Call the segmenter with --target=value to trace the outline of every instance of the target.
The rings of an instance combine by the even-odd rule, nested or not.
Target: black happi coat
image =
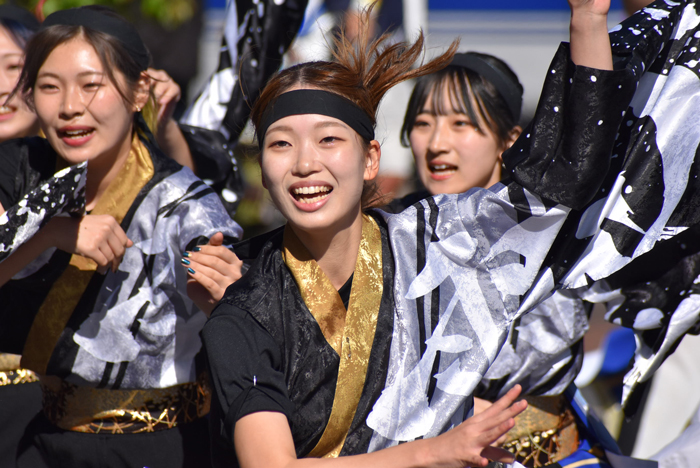
[[[212,371],[214,390],[211,418],[215,466],[236,466],[236,456],[230,447],[236,421],[247,414],[259,411],[276,411],[284,413],[289,420],[298,457],[303,457],[314,448],[324,431],[332,410],[340,358],[327,341],[303,300],[295,280],[283,260],[283,227],[270,233],[240,244],[235,249],[241,260],[254,259],[247,273],[229,289],[202,332]],[[379,314],[363,392],[341,455],[366,453],[372,431],[366,424],[366,418],[384,386],[393,324],[393,280],[394,260],[389,244],[386,224],[380,216],[373,216],[381,231],[384,283]]]

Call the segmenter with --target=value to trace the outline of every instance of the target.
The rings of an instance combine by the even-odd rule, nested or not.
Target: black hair
[[[0,26],[4,27],[6,31],[10,34],[11,39],[24,51],[28,42],[35,32],[18,21],[6,18],[0,18]]]
[[[423,109],[429,97],[433,106],[432,111],[438,115],[444,115],[451,111],[465,114],[476,128],[483,132],[482,124],[486,126],[496,137],[499,143],[504,147],[513,128],[518,125],[517,117],[513,116],[507,102],[494,85],[476,72],[457,66],[451,65],[442,70],[418,79],[410,98],[407,108],[401,132],[401,144],[406,147],[410,146],[409,137],[418,115]],[[522,95],[523,89],[517,76],[505,62],[491,55],[471,52],[496,68],[512,81],[519,94]],[[442,100],[445,87],[449,92],[451,109],[446,108]]]

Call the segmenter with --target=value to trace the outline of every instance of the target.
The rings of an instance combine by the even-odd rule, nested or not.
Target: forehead
[[[14,40],[10,32],[4,27],[0,25],[0,55],[19,54],[23,54],[23,50]]]
[[[468,111],[469,104],[464,102],[466,97],[473,99],[471,88],[465,83],[461,83],[459,76],[449,75],[444,75],[441,80],[435,81],[425,88],[423,95],[421,97],[422,103],[419,107],[418,112],[442,115],[454,113],[466,114]]]
[[[103,67],[100,58],[93,46],[82,37],[78,36],[60,44],[53,49],[40,68],[40,72],[59,72],[66,73],[73,72],[78,73],[86,71],[103,72]]]

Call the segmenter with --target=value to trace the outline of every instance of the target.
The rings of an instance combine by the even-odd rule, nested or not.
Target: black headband
[[[56,25],[64,25],[81,26],[105,33],[116,38],[140,67],[142,71],[148,69],[150,57],[147,49],[134,26],[123,18],[106,14],[92,8],[81,7],[57,11],[49,15],[41,25],[41,30]]]
[[[522,104],[522,92],[519,82],[506,75],[500,70],[474,53],[457,53],[454,57],[450,65],[462,68],[476,72],[492,84],[504,99],[510,111],[512,116],[516,122],[520,119]]]
[[[5,20],[11,20],[16,22],[28,29],[32,31],[37,31],[39,28],[39,22],[35,16],[25,9],[11,5],[0,5],[0,19]]]
[[[370,117],[361,109],[351,101],[335,93],[312,89],[301,89],[283,93],[270,105],[265,110],[258,131],[258,137],[259,147],[262,148],[263,141],[268,128],[276,121],[288,116],[306,114],[319,114],[335,118],[345,123],[365,139],[370,141],[374,139],[374,129]]]

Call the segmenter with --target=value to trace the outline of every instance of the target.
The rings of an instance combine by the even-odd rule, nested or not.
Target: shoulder
[[[48,179],[53,175],[56,169],[56,153],[44,138],[37,137],[8,140],[0,144],[0,202],[6,208],[14,204],[28,191],[41,181]]]
[[[244,310],[253,311],[262,301],[270,301],[270,295],[279,296],[275,291],[280,291],[282,278],[286,269],[282,256],[283,227],[234,245],[234,251],[244,263],[249,265],[248,271],[237,281],[228,287],[224,296],[220,302],[224,304],[233,304]]]

